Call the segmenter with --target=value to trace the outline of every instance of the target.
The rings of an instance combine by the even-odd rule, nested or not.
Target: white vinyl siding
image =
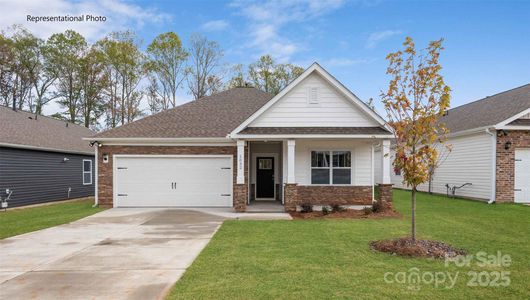
[[[319,74],[311,74],[271,107],[250,124],[249,127],[309,127],[313,126],[318,127],[334,127],[351,126],[355,127],[372,126],[380,126],[377,122],[358,107],[344,97],[324,79]],[[317,100],[312,100],[311,94],[313,90]]]
[[[484,132],[476,134],[451,138],[446,142],[452,146],[452,150],[450,154],[435,172],[433,179],[432,192],[437,193],[446,194],[446,189],[445,184],[455,185],[459,186],[468,182],[473,184],[456,191],[456,195],[465,197],[489,200],[491,195],[493,182],[492,169],[492,157],[494,149],[492,149],[492,136]],[[391,179],[395,187],[402,188],[406,188],[402,183],[402,176],[395,175],[391,166]],[[419,186],[417,190],[424,191],[428,191],[428,182]],[[393,161],[395,152],[391,151],[391,164]]]
[[[325,150],[334,151],[338,150],[351,152],[351,184],[359,186],[371,186],[371,145],[369,142],[355,141],[318,141],[296,140],[295,157],[295,172],[296,182],[301,185],[311,185],[311,151],[320,151]]]

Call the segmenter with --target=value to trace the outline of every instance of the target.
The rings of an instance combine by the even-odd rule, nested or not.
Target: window
[[[351,184],[351,151],[311,151],[311,184]]]
[[[83,185],[91,185],[92,183],[92,161],[90,160],[83,160]]]
[[[272,159],[266,159],[260,158],[258,161],[258,169],[263,170],[271,170],[272,168]]]

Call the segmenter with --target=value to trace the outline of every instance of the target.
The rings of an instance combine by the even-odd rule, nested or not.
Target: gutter
[[[492,183],[490,199],[487,203],[490,204],[494,203],[496,199],[496,146],[497,138],[496,131],[492,132],[491,133],[490,128],[486,128],[485,131],[487,134],[491,135],[492,139],[492,156],[491,160],[492,164],[491,168],[492,174]],[[495,128],[492,129],[495,130]]]

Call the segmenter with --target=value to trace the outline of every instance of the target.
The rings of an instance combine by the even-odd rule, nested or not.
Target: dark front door
[[[271,199],[275,198],[274,191],[275,193],[274,180],[274,157],[257,157],[256,166],[257,166],[256,173],[256,198],[261,199],[268,198],[266,199]]]

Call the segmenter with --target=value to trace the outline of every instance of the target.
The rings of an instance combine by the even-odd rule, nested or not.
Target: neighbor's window
[[[351,151],[311,151],[311,184],[351,184]]]
[[[90,160],[83,160],[83,183],[84,185],[88,185],[92,184],[92,161]]]

